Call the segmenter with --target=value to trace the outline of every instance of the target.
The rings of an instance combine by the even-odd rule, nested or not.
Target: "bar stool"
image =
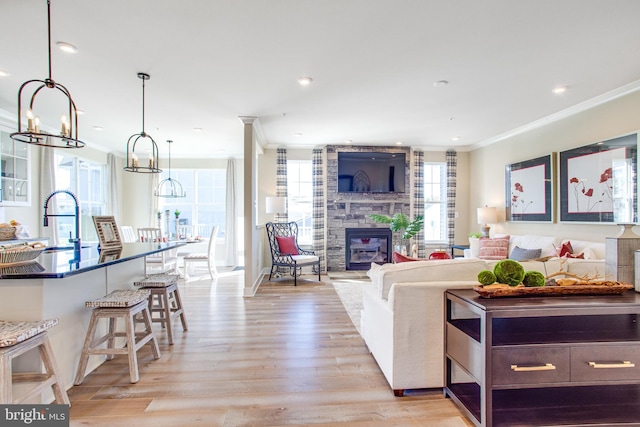
[[[0,404],[12,404],[21,403],[40,394],[46,387],[51,387],[54,395],[54,402],[60,404],[70,404],[66,389],[62,383],[51,346],[48,337],[47,330],[58,324],[58,319],[26,321],[8,321],[0,320]],[[37,347],[46,373],[12,373],[12,360]],[[14,400],[12,392],[12,382],[37,382],[38,384],[24,396]]]
[[[86,307],[93,308],[92,315],[82,351],[74,384],[79,385],[83,382],[88,361],[89,355],[107,355],[107,360],[111,360],[115,354],[128,354],[130,382],[136,384],[139,380],[137,357],[137,351],[146,344],[150,344],[154,359],[160,359],[160,353],[157,340],[152,330],[151,319],[147,304],[150,292],[145,290],[115,290],[104,297],[86,302]],[[93,339],[99,322],[97,321],[103,317],[109,320],[107,334],[99,338]],[[139,313],[142,317],[145,327],[145,331],[135,333],[135,318]],[[118,318],[124,319],[125,332],[116,332],[116,322]],[[115,337],[126,337],[125,347],[115,348]],[[99,348],[104,342],[108,342],[106,348]]]
[[[187,322],[182,303],[177,283],[179,275],[173,274],[152,274],[142,280],[134,282],[134,286],[139,287],[150,292],[149,301],[149,307],[152,322],[161,323],[162,327],[166,328],[169,345],[173,344],[173,338],[172,321],[179,315],[184,332],[188,330]],[[153,317],[156,312],[157,316]]]

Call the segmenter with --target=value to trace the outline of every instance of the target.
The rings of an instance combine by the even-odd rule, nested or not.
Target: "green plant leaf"
[[[383,223],[388,224],[392,222],[392,218],[386,215],[378,214],[371,214],[370,217],[374,222],[379,223]]]

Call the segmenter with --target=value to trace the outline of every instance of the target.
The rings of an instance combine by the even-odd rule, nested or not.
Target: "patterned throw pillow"
[[[541,248],[537,249],[526,249],[515,246],[509,258],[513,260],[519,261],[523,261],[540,258],[542,250]]]
[[[297,249],[294,236],[280,237],[282,236],[276,236],[279,248],[280,253],[283,254],[298,255],[299,253]]]
[[[577,254],[573,254],[573,249],[570,241],[565,241],[561,246],[558,252],[559,252],[559,257],[564,258],[571,258],[584,259],[584,253]]]
[[[479,258],[486,260],[497,260],[506,259],[508,256],[509,240],[511,236],[508,235],[497,238],[480,237],[479,246],[480,244]]]

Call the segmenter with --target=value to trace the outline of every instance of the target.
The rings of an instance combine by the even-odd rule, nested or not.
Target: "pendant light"
[[[171,140],[166,140],[169,145],[169,157],[168,178],[164,179],[160,181],[154,193],[155,197],[172,198],[179,198],[186,197],[186,193],[184,192],[183,187],[178,181],[171,178],[171,144],[174,142]]]
[[[137,75],[142,81],[142,131],[129,137],[127,144],[127,154],[125,171],[140,173],[161,173],[162,171],[158,166],[158,148],[156,143],[152,137],[145,132],[145,81],[150,79],[149,75],[145,73],[138,73]],[[148,155],[148,159],[139,159],[137,155],[143,150],[138,149],[138,154],[136,152],[136,147],[138,142],[150,141],[150,150],[145,151]]]
[[[13,140],[23,142],[28,144],[59,148],[83,148],[86,144],[78,139],[78,132],[77,109],[70,93],[66,87],[52,79],[51,52],[51,31],[50,0],[47,0],[48,55],[48,61],[49,77],[43,80],[32,79],[25,82],[20,86],[18,97],[18,131],[10,135]],[[43,88],[59,90],[67,99],[68,109],[61,118],[61,129],[60,134],[50,134],[40,129],[40,120],[34,109],[36,97]],[[23,89],[37,85],[32,94],[26,111],[22,110]],[[27,116],[27,126],[23,127],[22,114]]]

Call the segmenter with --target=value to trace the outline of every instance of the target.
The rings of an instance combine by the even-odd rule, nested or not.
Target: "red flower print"
[[[517,202],[518,198],[518,196],[517,195],[513,195],[512,197],[512,201],[513,203]]]
[[[523,190],[523,186],[519,183],[515,183],[515,189],[520,192],[521,192],[525,191]]]
[[[605,182],[612,178],[612,168],[608,168],[601,174],[599,183],[603,183]]]
[[[588,189],[585,193],[584,188],[583,191],[586,197],[592,197],[593,195],[593,188]]]
[[[579,183],[579,181],[577,177],[572,177],[569,182],[572,183],[577,183],[575,184]]]

